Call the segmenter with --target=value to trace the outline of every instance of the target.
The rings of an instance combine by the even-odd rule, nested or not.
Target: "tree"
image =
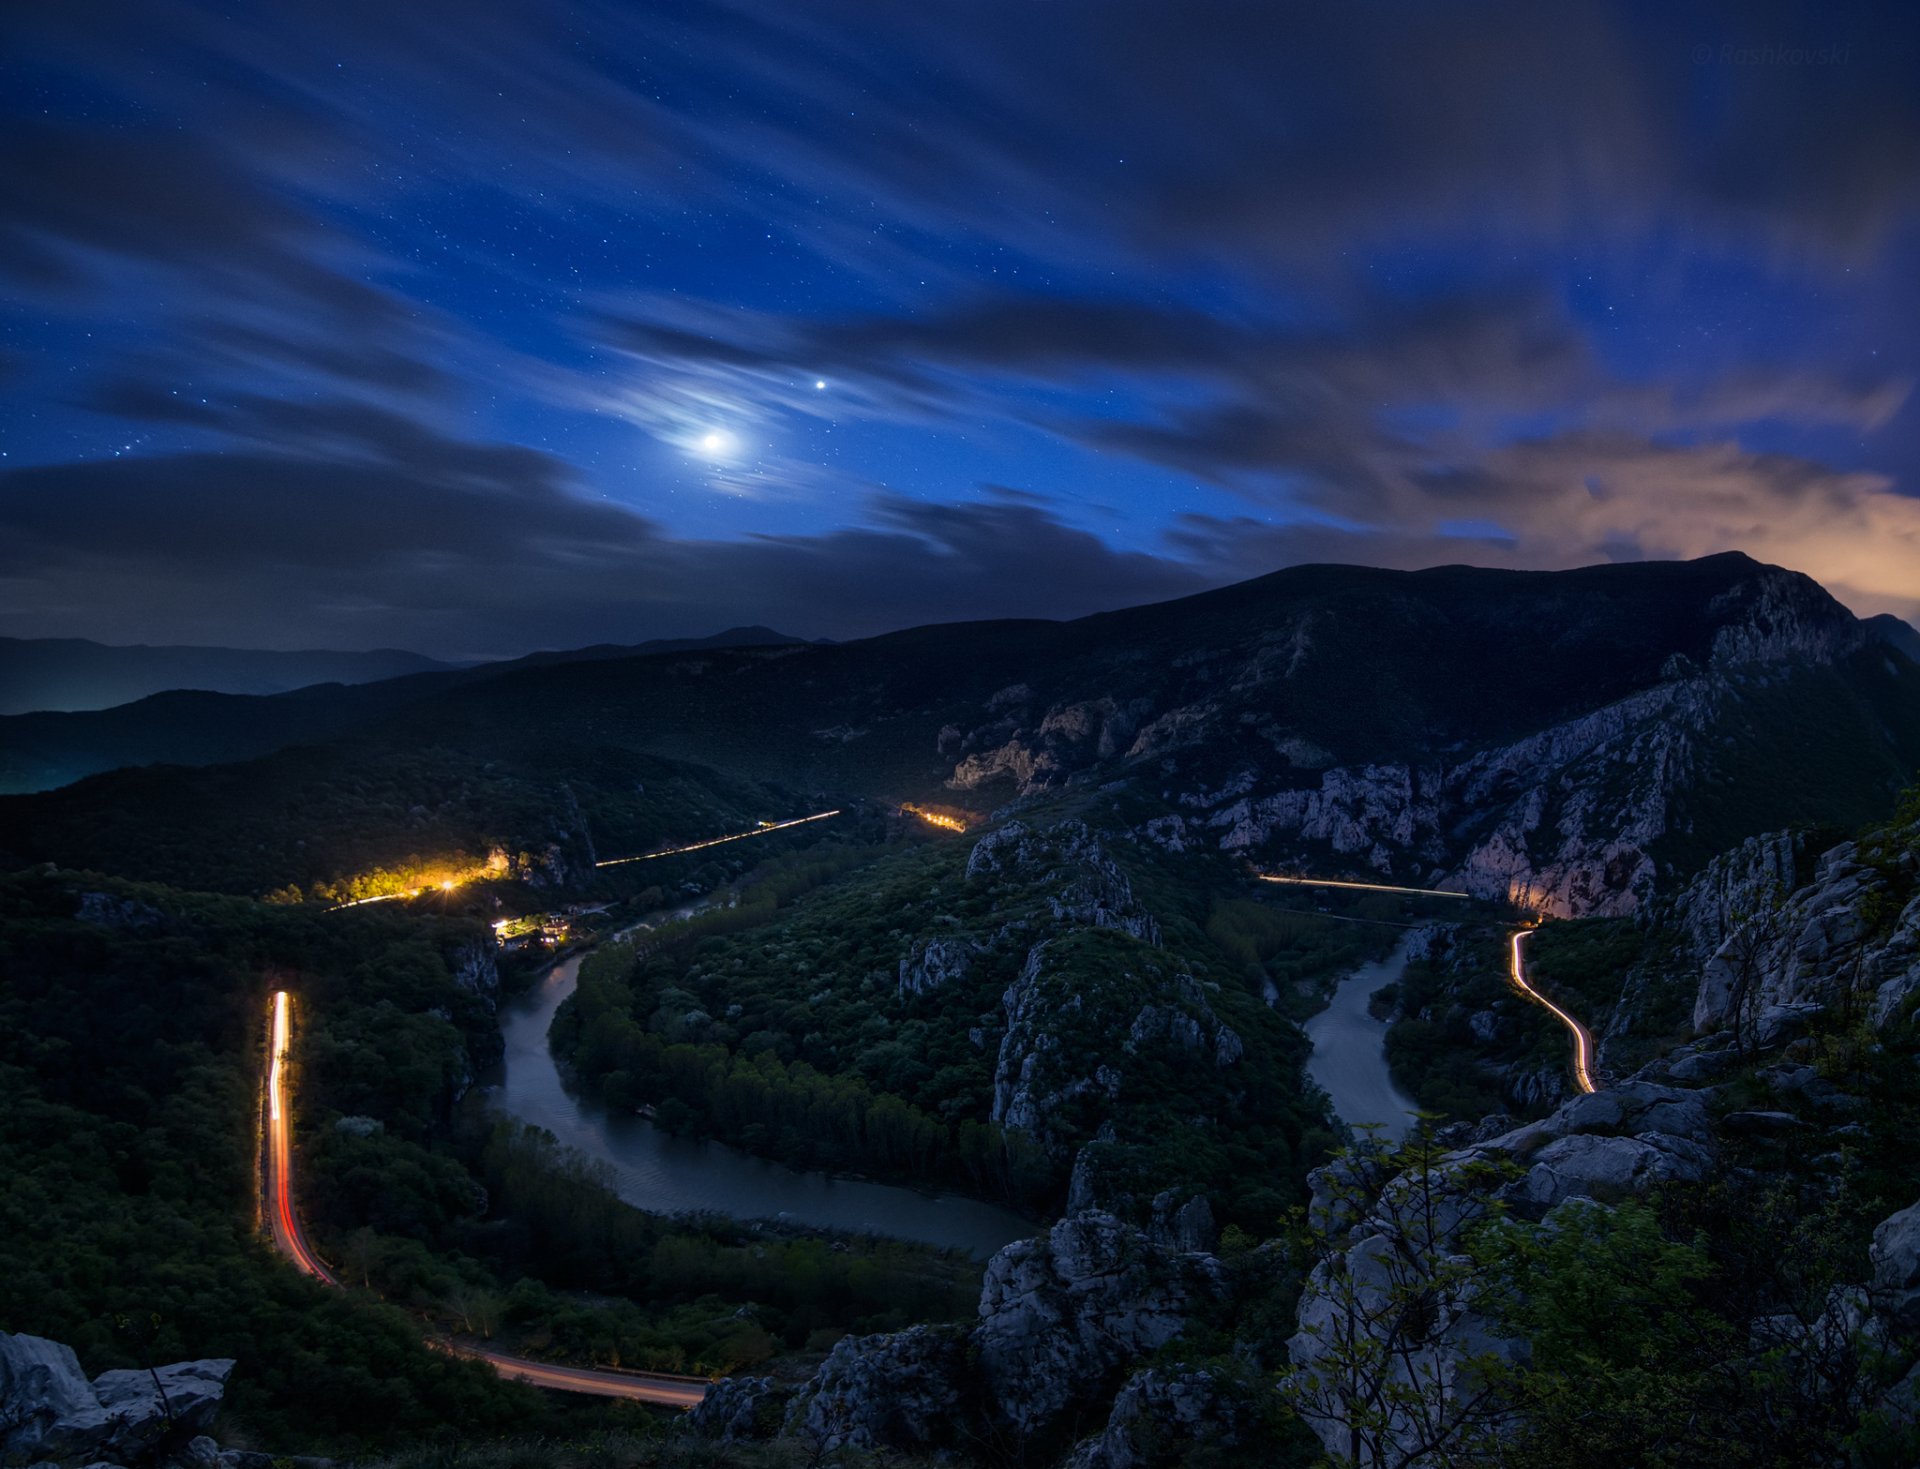
[[[1315,1203],[1295,1215],[1294,1249],[1312,1265],[1301,1309],[1296,1368],[1281,1385],[1288,1402],[1342,1464],[1358,1469],[1400,1469],[1481,1462],[1511,1417],[1504,1357],[1495,1345],[1474,1349],[1468,1317],[1483,1289],[1479,1263],[1469,1251],[1470,1235],[1500,1212],[1493,1188],[1511,1173],[1502,1164],[1450,1155],[1424,1120],[1408,1140],[1396,1146],[1367,1140],[1317,1174]]]

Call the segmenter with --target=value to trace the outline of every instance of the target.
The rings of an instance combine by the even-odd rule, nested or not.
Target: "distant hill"
[[[126,767],[156,764],[208,765],[259,756],[296,742],[310,743],[352,731],[404,704],[470,682],[484,682],[526,669],[713,649],[798,645],[801,640],[755,625],[699,638],[655,640],[634,645],[598,645],[577,650],[535,653],[519,659],[462,667],[398,652],[390,656],[421,663],[425,669],[303,685],[263,697],[201,685],[152,694],[116,707],[37,712],[0,717],[0,795],[53,789],[88,776]],[[90,643],[61,643],[105,652],[237,652],[218,649],[113,649]],[[377,654],[262,655],[266,657],[375,658]],[[14,643],[15,648],[56,646]]]
[[[395,649],[348,652],[321,650],[280,651],[218,647],[149,645],[111,646],[80,639],[0,639],[0,716],[42,711],[84,711],[110,708],[166,691],[195,690],[264,696],[321,683],[357,684],[462,666]]]
[[[317,805],[358,844],[427,853],[438,843],[560,849],[577,872],[593,852],[645,850],[641,761],[666,761],[686,790],[707,779],[826,801],[933,802],[983,815],[1020,798],[1073,788],[1132,803],[1143,840],[1460,886],[1569,913],[1618,912],[1747,835],[1795,824],[1856,825],[1879,816],[1920,765],[1920,671],[1810,579],[1733,553],[1692,562],[1619,564],[1546,574],[1445,567],[1410,573],[1349,566],[1303,566],[1193,597],[1065,622],[1003,621],[934,625],[847,644],[738,647],[522,664],[198,708],[199,739],[241,733],[322,742],[214,771],[128,770],[0,805],[0,841],[16,856],[240,890],[335,877],[345,856],[316,833]],[[118,720],[126,749],[156,742],[176,708],[151,702],[121,711],[33,719]],[[512,791],[512,811],[477,794],[487,782]],[[8,738],[23,721],[0,721],[0,760]]]

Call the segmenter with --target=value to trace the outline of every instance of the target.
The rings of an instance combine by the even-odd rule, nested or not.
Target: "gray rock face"
[[[1551,1142],[1534,1154],[1531,1166],[1511,1197],[1542,1213],[1569,1198],[1585,1198],[1612,1203],[1640,1196],[1658,1182],[1704,1180],[1712,1165],[1712,1157],[1700,1144],[1654,1132],[1642,1137],[1573,1135]]]
[[[1029,1133],[1062,1159],[1076,1138],[1065,1128],[1065,1109],[1084,1096],[1118,1097],[1132,1057],[1174,1054],[1181,1063],[1227,1068],[1236,1065],[1245,1053],[1243,1040],[1215,1014],[1202,986],[1189,974],[1148,963],[1111,974],[1095,985],[1058,971],[1052,960],[1052,939],[1033,946],[1021,971],[1002,996],[1006,1022],[996,1063],[991,1120],[1002,1127]]]
[[[171,1364],[152,1373],[141,1370],[110,1370],[88,1383],[71,1348],[40,1337],[0,1334],[0,1458],[10,1463],[49,1458],[77,1461],[96,1456],[124,1460],[147,1454],[165,1438],[191,1434],[205,1427],[216,1413],[234,1363],[230,1358]]]
[[[1822,1010],[1850,996],[1881,1026],[1907,1006],[1920,986],[1920,896],[1908,901],[1889,931],[1877,931],[1867,918],[1867,904],[1883,902],[1887,881],[1849,841],[1820,855],[1811,883],[1791,890],[1791,845],[1785,837],[1755,839],[1711,866],[1675,900],[1675,911],[1705,962],[1692,1016],[1696,1031],[1730,1029],[1761,1046],[1788,1039]]]
[[[900,960],[898,970],[898,993],[901,1000],[928,993],[965,976],[970,967],[976,946],[964,940],[949,938],[933,938],[920,940]]]
[[[1920,1330],[1920,1202],[1887,1218],[1876,1228],[1870,1249],[1874,1305],[1902,1330]]]
[[[11,1462],[80,1454],[104,1444],[114,1430],[111,1415],[99,1402],[70,1347],[37,1336],[0,1334],[0,1457]]]
[[[1132,1376],[1117,1396],[1103,1432],[1078,1444],[1061,1469],[1158,1469],[1185,1464],[1198,1451],[1236,1448],[1247,1441],[1255,1426],[1250,1405],[1239,1395],[1225,1389],[1214,1374],[1203,1370],[1181,1371],[1153,1368]]]
[[[483,999],[491,1010],[497,1003],[500,983],[497,963],[498,945],[490,934],[482,938],[461,945],[448,957],[454,981],[462,989]]]
[[[165,915],[148,904],[129,898],[120,898],[100,891],[89,891],[80,893],[75,916],[80,922],[111,929],[145,933],[157,932],[167,925]]]
[[[820,1452],[924,1449],[942,1442],[953,1430],[960,1409],[965,1353],[961,1336],[952,1328],[919,1326],[897,1333],[842,1339],[806,1386],[793,1398],[786,1413],[782,1434],[802,1440]]]
[[[149,1449],[162,1438],[184,1432],[193,1434],[207,1427],[217,1413],[227,1380],[236,1365],[233,1359],[210,1359],[171,1364],[153,1371],[126,1369],[108,1371],[93,1379],[92,1388],[102,1406],[119,1426],[109,1444],[117,1453],[125,1455]]]
[[[767,1376],[733,1376],[716,1381],[701,1402],[688,1413],[683,1423],[695,1434],[723,1442],[739,1442],[771,1437],[782,1424],[790,1394]]]
[[[1106,1214],[1092,1213],[1060,1221],[1045,1237],[1005,1246],[988,1266],[972,1343],[995,1411],[1024,1437],[1053,1424],[1076,1401],[1096,1395],[1127,1362],[1161,1347],[1181,1331],[1195,1306],[1224,1288],[1224,1270],[1211,1255],[1178,1253],[1153,1244],[1143,1233]]]
[[[1021,877],[1030,887],[1056,886],[1047,899],[1056,925],[1115,929],[1157,946],[1161,940],[1158,920],[1138,904],[1128,879],[1097,836],[1081,821],[1071,820],[1037,830],[1018,820],[1010,821],[979,839],[969,855],[968,876]]]
[[[1468,1260],[1457,1251],[1466,1230],[1499,1203],[1518,1218],[1551,1220],[1559,1210],[1604,1206],[1639,1195],[1660,1180],[1705,1178],[1713,1165],[1713,1123],[1700,1095],[1638,1076],[1609,1091],[1575,1097],[1542,1120],[1472,1142],[1442,1157],[1427,1190],[1407,1176],[1386,1179],[1377,1153],[1316,1171],[1310,1217],[1318,1230],[1353,1241],[1314,1269],[1303,1292],[1289,1349],[1296,1386],[1320,1392],[1339,1380],[1347,1306],[1357,1299],[1363,1311],[1384,1312],[1400,1290],[1428,1291],[1426,1324],[1405,1343],[1393,1372],[1448,1394],[1472,1358],[1485,1352],[1513,1359],[1525,1346],[1499,1337],[1477,1304],[1478,1288]],[[1332,1420],[1308,1419],[1330,1451],[1342,1453],[1344,1427]],[[1414,1440],[1415,1423],[1390,1423],[1390,1433]],[[1491,1178],[1475,1179],[1476,1165],[1496,1165]]]

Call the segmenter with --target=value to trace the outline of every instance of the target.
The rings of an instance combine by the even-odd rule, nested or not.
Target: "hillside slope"
[[[1853,824],[1873,817],[1920,762],[1920,670],[1804,576],[1728,556],[1528,574],[1449,566],[1412,574],[1342,566],[1305,566],[1183,600],[1061,623],[987,622],[928,627],[838,646],[793,645],[534,666],[442,687],[379,714],[352,736],[352,762],[380,768],[424,750],[535,775],[560,746],[585,759],[643,753],[834,799],[936,802],[982,814],[1010,800],[1074,784],[1126,778],[1151,808],[1141,819],[1164,845],[1220,847],[1268,861],[1328,862],[1516,899],[1564,914],[1628,911],[1662,880],[1752,832],[1797,823]],[[313,756],[290,749],[232,773],[132,772],[8,806],[21,856],[138,864],[138,853],[101,847],[100,818],[163,800],[192,842],[229,843],[239,808],[282,800]],[[602,815],[582,797],[587,828]]]

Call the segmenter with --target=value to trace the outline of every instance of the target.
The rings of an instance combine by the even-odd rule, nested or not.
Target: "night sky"
[[[25,0],[1,21],[0,634],[277,647],[399,645],[449,657],[708,632],[743,622],[833,638],[964,616],[1062,616],[1180,594],[1303,561],[1551,567],[1737,549],[1813,573],[1859,612],[1920,612],[1920,6],[1446,4],[747,0],[667,5],[405,0],[192,4]]]

